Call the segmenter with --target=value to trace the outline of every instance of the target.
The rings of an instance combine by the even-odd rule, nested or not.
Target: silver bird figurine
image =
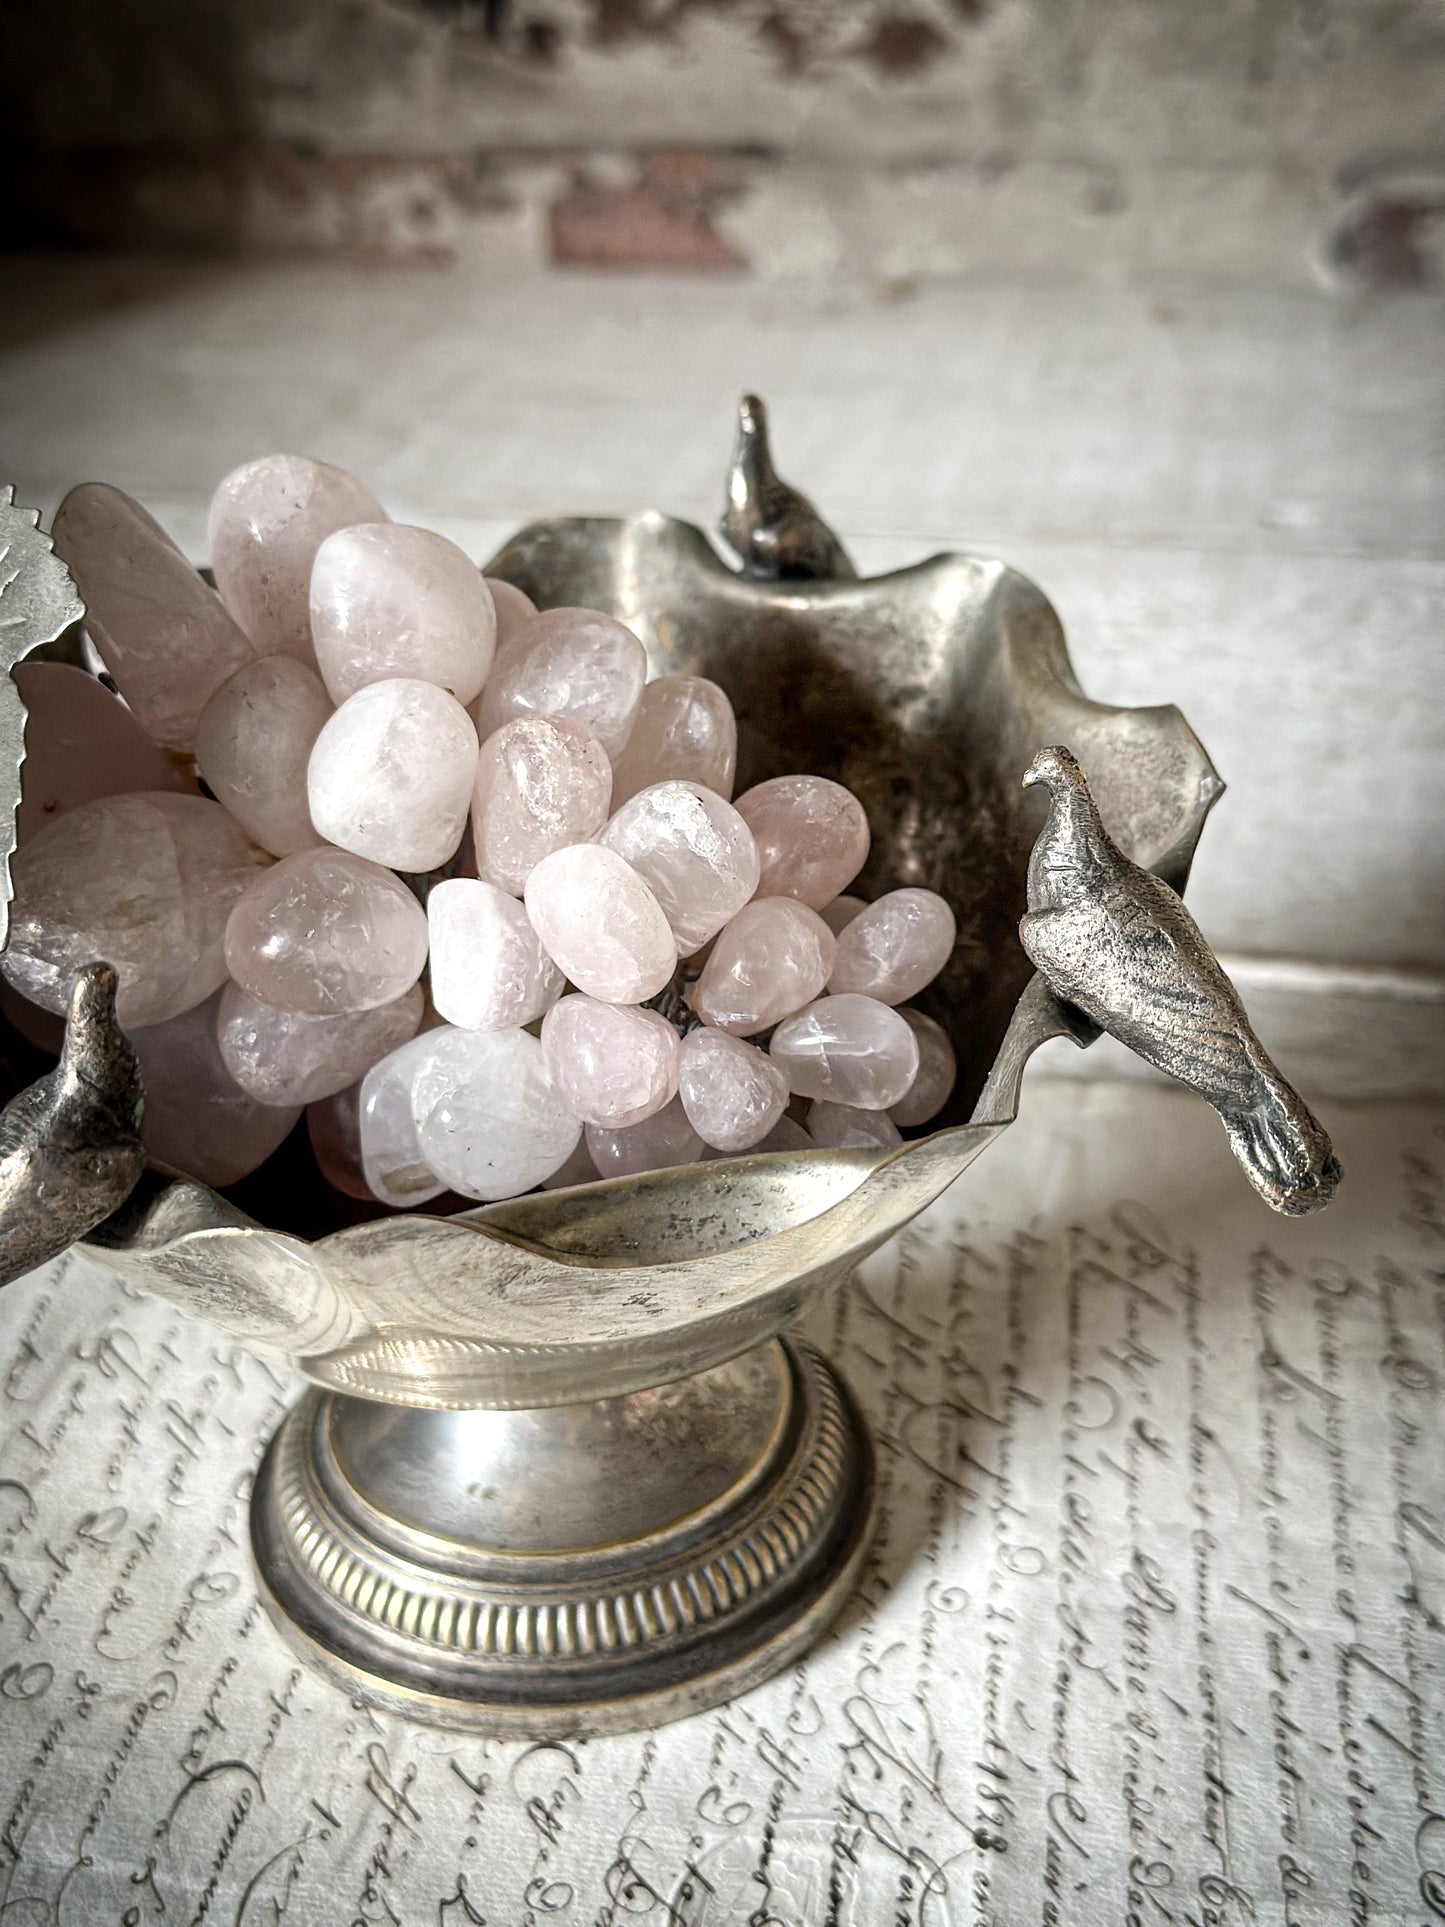
[[[1129,860],[1107,834],[1079,764],[1067,748],[1054,745],[1039,751],[1023,778],[1024,787],[1043,784],[1051,795],[1049,817],[1032,853],[1027,877],[1027,912],[1019,928],[1024,949],[1052,990],[1155,1067],[1187,1083],[1219,1113],[1236,1157],[1266,1204],[1286,1215],[1302,1215],[1329,1203],[1342,1174],[1328,1136],[1295,1090],[1284,1080],[1254,1033],[1237,994],[1178,895],[1158,877]]]
[[[856,571],[843,546],[808,498],[782,480],[773,467],[765,406],[756,395],[746,394],[740,398],[738,435],[728,476],[726,509],[718,527],[750,575],[770,579],[856,579]]]
[[[117,975],[110,963],[97,962],[84,965],[75,976],[63,1046],[56,1068],[16,1096],[0,1114],[0,1285],[6,1284],[64,1251],[114,1212],[130,1194],[144,1169],[145,1155],[139,1137],[143,1090],[134,1049],[116,1024]]]

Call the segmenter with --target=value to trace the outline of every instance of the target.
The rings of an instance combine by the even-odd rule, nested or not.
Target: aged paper
[[[1129,1923],[1431,1923],[1445,1907],[1445,1112],[1361,1107],[1331,1113],[1348,1177],[1335,1210],[1299,1225],[1271,1218],[1232,1168],[1212,1114],[1165,1088],[1030,1081],[1023,1118],[934,1209],[807,1326],[854,1385],[878,1438],[884,1497],[880,1532],[856,1603],[806,1663],[727,1709],[655,1733],[564,1747],[462,1741],[363,1711],[295,1665],[257,1606],[245,1542],[245,1495],[263,1444],[297,1388],[235,1347],[71,1258],[0,1297],[0,1924],[406,1924],[410,1927],[850,1927]]]

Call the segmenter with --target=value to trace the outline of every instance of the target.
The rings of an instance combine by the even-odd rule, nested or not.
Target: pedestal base
[[[310,1661],[352,1695],[425,1721],[480,1732],[540,1739],[616,1731],[673,1720],[740,1694],[797,1658],[841,1607],[859,1571],[870,1528],[874,1476],[866,1432],[842,1383],[809,1347],[775,1339],[716,1369],[627,1397],[516,1412],[425,1412],[310,1392],[283,1422],[259,1470],[252,1511],[253,1552],[265,1595],[280,1628]]]

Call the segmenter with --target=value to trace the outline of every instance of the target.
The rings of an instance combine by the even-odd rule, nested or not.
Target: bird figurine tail
[[[1343,1174],[1327,1133],[1301,1098],[1266,1059],[1260,1064],[1259,1097],[1247,1108],[1219,1110],[1232,1150],[1257,1191],[1283,1215],[1300,1216],[1322,1207],[1332,1199]]]

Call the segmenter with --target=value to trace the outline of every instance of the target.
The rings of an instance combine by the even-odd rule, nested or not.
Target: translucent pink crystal
[[[600,1002],[589,996],[574,993],[554,1005],[542,1022],[541,1039],[544,1057],[554,1085],[583,1122],[617,1130],[649,1118],[669,1102],[678,1089],[678,1040],[676,1031],[656,1011]]]
[[[139,1063],[144,1091],[142,1140],[150,1156],[208,1185],[220,1187],[236,1183],[264,1162],[288,1136],[300,1114],[299,1107],[260,1104],[235,1083],[222,1056],[216,1032],[221,993],[216,993],[191,1009],[163,1023],[135,1029],[129,1033]]]
[[[955,915],[943,897],[925,888],[903,888],[880,897],[849,922],[840,935],[829,987],[832,992],[858,992],[895,1005],[919,992],[938,974],[952,953],[956,937]]]
[[[839,936],[849,923],[867,907],[864,899],[851,895],[845,894],[837,897],[830,903],[823,906],[819,913],[835,936]]]
[[[488,680],[478,708],[478,730],[483,738],[505,723],[523,716],[566,716],[591,728],[610,758],[621,752],[631,732],[646,678],[646,657],[641,643],[625,626],[594,610],[554,609],[537,615],[509,648],[506,660]]]
[[[745,906],[719,934],[690,998],[694,1008],[708,1025],[745,1037],[763,1030],[811,1002],[823,989],[834,960],[835,940],[817,913],[790,898],[760,898]]]
[[[56,550],[69,566],[87,607],[86,626],[112,677],[148,735],[164,747],[188,751],[203,707],[220,684],[259,652],[223,604],[147,511],[122,492],[102,484],[86,484],[70,492],[58,509],[52,531]]]
[[[433,683],[413,678],[396,678],[366,685],[341,705],[322,728],[311,753],[307,781],[310,815],[317,830],[336,846],[395,869],[421,873],[439,867],[455,854],[464,832],[476,777],[478,746],[472,719],[459,702]]]
[[[675,1097],[661,1110],[637,1125],[615,1130],[589,1124],[586,1130],[586,1145],[601,1178],[622,1177],[704,1161],[708,1149],[689,1121],[679,1098]]]
[[[694,782],[667,781],[643,790],[612,816],[598,841],[625,859],[649,885],[666,915],[682,955],[691,954],[710,939],[751,899],[758,885],[759,863],[751,832],[732,806],[714,792]]]
[[[599,1174],[591,1156],[584,1133],[572,1155],[548,1177],[543,1180],[543,1188],[549,1190],[561,1189],[598,1181]]]
[[[171,757],[145,734],[131,710],[97,679],[68,663],[26,661],[16,664],[10,673],[27,711],[18,838],[22,845],[46,824],[78,804],[104,796],[137,791],[168,791],[195,795],[195,786],[178,759]]]
[[[320,1172],[327,1182],[347,1196],[362,1202],[372,1202],[374,1196],[366,1182],[362,1161],[360,1126],[360,1085],[354,1085],[330,1097],[312,1102],[306,1108],[307,1128],[313,1154]]]
[[[677,963],[677,947],[666,917],[645,881],[615,852],[596,844],[577,844],[544,857],[528,877],[525,890],[526,911],[545,949],[579,991],[609,1003],[639,1003],[656,995],[669,982]]]
[[[762,1050],[722,1031],[703,1026],[688,1033],[679,1047],[678,1092],[690,1123],[707,1145],[728,1152],[743,1151],[761,1142],[781,1118],[790,1097],[786,1075]]]
[[[737,726],[731,703],[719,685],[699,676],[662,676],[645,685],[632,731],[615,764],[613,802],[618,808],[647,786],[674,779],[698,783],[726,798],[731,797],[737,752]]]
[[[361,1083],[359,1110],[359,1133],[363,1178],[368,1189],[380,1202],[401,1209],[416,1207],[440,1195],[447,1187],[426,1162],[421,1151],[413,1105],[413,1088],[417,1073],[431,1063],[433,1031],[425,1031],[372,1067]]]
[[[253,883],[236,904],[225,930],[225,962],[233,978],[253,995],[279,1009],[317,1015],[369,1010],[397,999],[417,981],[427,956],[427,916],[411,892],[389,871],[361,857],[335,849],[319,848],[284,859]]]
[[[584,725],[562,718],[526,718],[503,725],[482,743],[478,761],[472,816],[477,875],[514,895],[520,895],[532,870],[544,856],[572,844],[591,840],[605,824],[611,791],[611,770],[603,747]]]
[[[522,904],[492,883],[469,878],[456,878],[436,884],[428,895],[427,912],[430,935],[430,984],[435,1008],[447,1022],[465,1028],[490,1031],[523,1026],[546,1013],[563,993],[564,976],[544,951]]]
[[[770,1040],[770,1055],[786,1074],[792,1090],[799,1095],[872,1110],[885,1110],[904,1097],[920,1064],[918,1043],[908,1024],[887,1005],[863,995],[845,994],[824,997],[778,1026]]]
[[[801,1125],[784,1113],[765,1137],[743,1151],[711,1154],[716,1157],[728,1158],[776,1153],[790,1153],[816,1150],[818,1146]]]
[[[413,1076],[412,1103],[421,1154],[428,1166],[453,1189],[468,1197],[490,1201],[517,1195],[538,1186],[573,1154],[580,1134],[580,1121],[551,1080],[539,1041],[522,1029],[487,1032],[443,1028],[422,1035],[431,1052]]]
[[[902,1139],[896,1124],[886,1111],[864,1109],[828,1100],[817,1100],[809,1107],[806,1126],[808,1135],[817,1146],[832,1148],[891,1149],[901,1145]]]
[[[346,528],[329,535],[317,551],[310,582],[310,620],[318,666],[333,701],[340,704],[365,685],[390,677],[418,678],[440,686],[465,705],[476,700],[492,663],[497,631],[496,609],[484,578],[462,550],[442,536],[421,528],[383,522]]]
[[[914,1126],[927,1122],[937,1114],[951,1093],[956,1079],[956,1057],[951,1041],[940,1025],[924,1013],[903,1007],[898,1012],[913,1032],[919,1047],[919,1068],[905,1095],[889,1109],[889,1115],[898,1126]]]
[[[737,799],[736,806],[753,831],[761,863],[760,891],[763,895],[793,897],[816,909],[831,902],[862,869],[870,846],[869,826],[862,806],[848,790],[828,779],[807,775],[784,776],[759,784]]]
[[[516,635],[538,612],[536,606],[524,592],[500,578],[484,577],[484,581],[493,601],[496,627],[496,654],[494,661],[500,668],[502,652],[509,647]]]
[[[310,819],[306,773],[314,741],[332,713],[331,703],[316,673],[289,656],[274,656],[250,662],[224,683],[203,710],[196,734],[196,762],[215,797],[263,848],[280,857],[322,842]]]
[[[302,1106],[356,1084],[372,1066],[416,1034],[423,1016],[424,996],[418,984],[386,1004],[364,1011],[318,1016],[278,1010],[232,982],[222,993],[217,1028],[222,1059],[237,1084],[260,1103]]]
[[[101,958],[115,964],[120,976],[118,1014],[126,1028],[164,1022],[206,999],[225,979],[223,939],[230,910],[269,860],[217,803],[197,796],[155,792],[102,798],[79,805],[36,833],[12,861],[14,889],[9,945],[0,960],[0,971],[30,1001],[57,1012],[67,1009],[72,973],[83,963]]]
[[[360,481],[339,468],[301,456],[279,454],[246,463],[223,478],[210,507],[208,529],[211,564],[224,603],[261,654],[290,654],[307,663],[315,661],[309,626],[309,583],[314,560],[323,541],[337,530],[357,524],[385,522],[385,511]]]

